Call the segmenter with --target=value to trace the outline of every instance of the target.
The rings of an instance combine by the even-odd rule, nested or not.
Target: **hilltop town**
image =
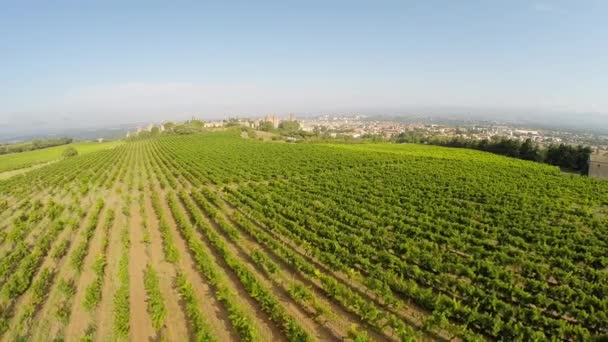
[[[599,135],[594,133],[562,130],[555,130],[524,127],[506,122],[480,121],[475,120],[444,122],[430,118],[406,119],[397,118],[393,119],[386,119],[361,115],[332,115],[328,114],[298,119],[294,114],[288,114],[284,116],[269,114],[259,118],[241,118],[237,117],[221,120],[204,121],[193,117],[190,121],[198,121],[203,128],[218,128],[237,125],[259,130],[278,129],[283,122],[297,122],[299,131],[332,138],[343,137],[357,138],[374,137],[389,140],[400,136],[415,135],[420,137],[455,138],[469,139],[479,141],[486,139],[506,138],[518,140],[523,142],[529,139],[533,142],[542,146],[554,144],[581,145],[589,146],[595,151],[604,152],[608,151],[608,135]],[[166,122],[142,125],[134,131],[127,133],[127,137],[146,131],[151,132],[156,127],[161,132],[166,131]]]

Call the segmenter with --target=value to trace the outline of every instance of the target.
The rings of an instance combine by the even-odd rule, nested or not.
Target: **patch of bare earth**
[[[335,302],[324,293],[318,285],[304,277],[296,270],[282,260],[278,258],[266,247],[261,245],[247,234],[243,233],[239,242],[236,247],[242,255],[246,256],[257,250],[262,250],[276,264],[280,267],[274,279],[283,289],[287,289],[289,282],[297,282],[306,286],[314,293],[316,301],[321,304],[330,309],[331,313],[319,319],[315,318],[315,321],[328,327],[334,335],[345,338],[352,324],[357,324],[360,328],[364,328],[367,324],[361,320],[355,315],[347,311],[340,305]],[[392,338],[392,337],[378,333],[374,328],[368,327],[367,331],[368,335],[375,340],[383,340]],[[306,310],[314,317],[315,314],[314,309],[307,307]],[[223,211],[220,215],[229,220]],[[218,224],[214,224],[215,228],[219,230]]]
[[[181,237],[177,229],[168,207],[164,201],[162,201],[164,211],[168,220],[171,232],[174,238],[175,245],[180,255],[179,266],[188,280],[192,285],[195,292],[201,304],[200,308],[202,313],[210,327],[214,336],[220,341],[238,341],[236,333],[230,325],[227,313],[215,298],[212,290],[196,269],[196,267],[189,253],[186,243]]]
[[[137,203],[136,196],[132,196],[135,200],[131,203],[129,230],[131,245],[129,252],[129,278],[130,294],[129,298],[130,304],[131,339],[135,341],[144,341],[153,339],[156,335],[147,311],[146,297],[146,293],[144,285],[144,270],[146,266],[148,257],[145,250],[146,248],[143,237],[142,226],[142,219]]]
[[[114,294],[119,285],[118,278],[115,276],[118,271],[118,263],[121,253],[121,248],[120,233],[121,229],[126,223],[124,216],[120,213],[121,201],[114,191],[110,191],[109,199],[114,205],[116,214],[114,223],[109,232],[109,241],[108,248],[106,252],[106,264],[104,280],[102,287],[102,298],[95,313],[96,335],[100,341],[105,341],[110,340],[113,335],[113,326],[114,316],[113,311],[114,307],[113,302]]]
[[[207,245],[203,244],[204,251],[210,256],[213,263],[217,265],[220,273],[218,276],[226,280],[226,285],[237,295],[234,299],[238,304],[239,308],[245,312],[247,316],[252,318],[253,324],[256,328],[261,338],[265,341],[285,341],[284,335],[277,324],[273,323],[265,313],[261,309],[258,303],[252,299],[237,277],[228,267],[221,258],[210,251]]]
[[[187,320],[179,304],[179,295],[173,286],[176,273],[174,265],[164,260],[163,255],[162,238],[159,231],[158,222],[154,214],[149,195],[145,196],[145,210],[150,233],[149,256],[152,264],[158,273],[159,277],[159,286],[163,296],[168,314],[165,320],[165,326],[163,330],[163,335],[165,335],[168,341],[185,341],[189,338],[187,325],[186,324]]]
[[[101,245],[104,233],[102,227],[108,212],[107,204],[103,212],[99,217],[96,230],[90,242],[89,249],[85,257],[81,274],[76,284],[76,291],[72,307],[71,319],[66,329],[65,334],[66,339],[71,340],[75,340],[83,336],[90,321],[90,314],[85,309],[83,304],[87,287],[95,280],[95,274],[92,266],[102,250]]]
[[[313,335],[319,340],[324,341],[339,340],[341,336],[336,336],[329,328],[320,324],[312,319],[306,309],[302,307],[291,298],[285,289],[270,281],[260,272],[258,268],[253,266],[246,255],[240,250],[235,247],[232,243],[228,242],[222,234],[220,235],[233,256],[240,260],[245,267],[255,276],[261,284],[272,292],[283,307],[303,328]],[[228,267],[214,249],[213,254],[218,262],[223,268],[228,269]],[[202,240],[207,244],[209,243],[203,236],[198,233]],[[207,220],[210,225],[214,227],[213,223]]]
[[[420,329],[424,323],[425,319],[430,313],[408,302],[396,307],[385,304],[383,300],[373,293],[368,290],[361,280],[351,278],[340,272],[331,270],[321,262],[312,256],[299,246],[288,238],[266,228],[262,223],[250,218],[250,222],[270,235],[290,249],[322,272],[333,277],[338,281],[347,286],[363,298],[374,303],[379,307],[394,314],[416,329]],[[223,209],[229,214],[235,211],[238,211],[247,217],[248,215],[235,207],[230,203],[224,199],[220,190],[209,187],[217,195],[222,199]],[[431,340],[450,340],[452,335],[443,331],[439,333],[430,333],[423,338]],[[311,281],[319,289],[323,286],[316,280]]]
[[[88,208],[86,216],[81,219],[77,230],[68,232],[71,237],[70,246],[66,255],[57,266],[57,272],[54,283],[49,291],[49,297],[42,307],[38,315],[39,319],[34,322],[32,329],[32,340],[37,341],[43,341],[51,339],[62,333],[65,325],[55,317],[56,306],[61,298],[58,289],[58,283],[63,279],[75,279],[77,275],[70,264],[70,258],[76,247],[83,239],[82,232],[90,217],[94,207],[87,203],[82,203]]]
[[[15,306],[15,309],[12,321],[10,322],[9,333],[5,335],[11,340],[13,340],[19,335],[23,333],[31,333],[31,326],[29,331],[15,331],[19,323],[18,321],[24,312],[26,306],[30,301],[32,297],[31,295],[31,291],[28,290],[24,295],[19,298]],[[33,283],[37,280],[41,270],[48,269],[57,272],[61,264],[61,260],[57,261],[49,255],[46,256],[38,270],[37,274],[34,278]],[[53,251],[59,243],[63,241],[68,235],[73,233],[70,229],[66,228],[60,233],[55,241],[51,246],[50,251]],[[34,315],[34,322],[39,315]],[[49,298],[45,298],[44,303]],[[54,281],[58,280],[55,276]]]

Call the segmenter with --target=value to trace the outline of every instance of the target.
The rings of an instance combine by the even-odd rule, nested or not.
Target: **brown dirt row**
[[[310,318],[308,312],[292,299],[285,290],[268,281],[260,272],[244,259],[242,255],[238,253],[233,248],[232,254],[243,262],[250,272],[252,272],[261,283],[274,294],[286,311],[295,318],[300,325],[319,340],[337,340],[341,337],[336,335],[330,329],[314,321],[314,319]],[[268,317],[261,310],[258,305],[248,294],[241,284],[238,278],[230,269],[223,259],[200,232],[196,232],[198,236],[204,244],[217,265],[225,271],[231,282],[235,286],[238,291],[240,298],[247,298],[258,311],[257,317]],[[193,187],[187,182],[187,186],[178,185],[178,187],[187,190]],[[268,322],[273,325],[275,330],[278,329],[274,323]]]
[[[131,331],[130,338],[135,341],[153,340],[156,334],[147,311],[146,294],[144,286],[144,271],[148,261],[148,256],[146,252],[146,245],[143,240],[142,223],[142,217],[139,210],[138,196],[139,192],[131,191],[132,199],[129,224],[129,230],[131,245],[129,252],[129,278],[130,294],[129,298]]]
[[[253,323],[264,340],[281,341],[285,339],[285,338],[279,327],[269,319],[268,315],[263,312],[258,304],[247,292],[236,275],[232,272],[224,262],[221,257],[217,256],[206,244],[203,244],[206,254],[211,258],[212,262],[218,266],[219,275],[217,275],[226,281],[226,285],[238,296],[234,299],[240,304],[241,309],[253,320]]]
[[[9,326],[9,333],[4,335],[15,337],[19,334],[25,334],[34,340],[47,340],[58,334],[63,336],[64,325],[58,322],[55,316],[56,306],[58,298],[57,285],[61,279],[75,279],[75,275],[69,262],[70,257],[74,249],[82,240],[81,231],[90,218],[93,203],[99,196],[91,191],[84,196],[80,196],[78,204],[87,211],[84,218],[79,218],[79,226],[73,230],[67,228],[59,234],[49,250],[49,254],[43,261],[37,273],[46,268],[53,270],[55,274],[51,281],[50,289],[47,296],[42,303],[32,322],[21,325],[17,321],[22,316],[26,304],[30,302],[31,294],[29,289],[20,299],[15,308],[15,312]],[[44,201],[50,197],[56,202],[66,205],[70,204],[72,194],[69,189],[56,189],[52,191],[40,191],[30,197],[29,201],[45,196]],[[66,255],[58,261],[54,260],[51,255],[59,243],[64,242],[68,237],[70,244]],[[43,222],[26,238],[33,243],[43,233],[46,226]],[[105,210],[101,212],[98,222],[98,227],[103,223]],[[77,213],[64,211],[62,215],[74,215]],[[35,274],[34,282],[39,275]],[[19,327],[20,331],[16,331]]]
[[[35,194],[29,201],[34,201],[37,199],[41,199],[44,205],[49,198],[58,203],[65,205],[70,204],[69,194],[67,191],[63,191],[59,194],[52,196],[49,195],[48,191],[44,192],[41,191]],[[28,243],[34,243],[41,232],[49,223],[50,219],[45,216],[42,220],[34,224],[26,235],[24,240]],[[1,231],[9,232],[13,226],[12,220],[25,211],[22,210],[16,210],[4,220],[0,220],[2,223]],[[14,245],[7,240],[0,243],[0,258],[10,252]]]
[[[42,322],[41,329],[33,329],[35,338],[43,338],[54,337],[70,337],[65,335],[70,333],[81,329],[78,327],[74,330],[69,326],[76,320],[78,320],[77,325],[86,324],[84,317],[89,316],[84,314],[78,317],[78,312],[71,312],[70,317],[70,321],[66,326],[57,320],[54,313],[57,303],[60,299],[56,290],[57,284],[61,279],[69,279],[73,280],[76,286],[76,293],[72,299],[72,311],[77,310],[85,310],[82,306],[82,299],[76,298],[79,291],[84,292],[88,283],[84,287],[80,286],[81,279],[81,275],[74,271],[70,263],[71,254],[75,248],[83,240],[82,229],[88,221],[95,202],[97,198],[103,198],[105,202],[104,207],[99,217],[95,234],[92,238],[89,248],[90,250],[100,243],[98,235],[101,233],[105,217],[109,208],[117,206],[115,198],[113,202],[112,191],[105,190],[99,193],[90,192],[85,196],[81,198],[80,205],[88,206],[89,209],[85,218],[81,220],[80,225],[78,230],[72,233],[72,239],[67,255],[63,258],[62,263],[58,268],[58,273],[55,278],[55,282],[50,292],[50,297],[53,301],[48,300],[39,317]],[[90,264],[86,258],[94,260],[97,254],[93,255],[89,249],[84,263],[83,271],[90,271]],[[82,335],[73,337],[76,339],[82,337]],[[89,277],[89,284],[92,277]],[[88,323],[84,328],[88,327]]]
[[[55,276],[55,280],[50,290],[48,299],[42,307],[39,313],[38,318],[31,329],[32,333],[32,340],[37,341],[48,340],[58,336],[58,334],[62,335],[64,327],[62,323],[55,318],[56,305],[59,299],[58,284],[61,279],[76,279],[77,276],[70,264],[70,258],[76,247],[83,239],[82,232],[90,217],[94,206],[89,206],[85,217],[81,219],[78,229],[67,236],[71,236],[71,243],[66,255],[57,266],[57,273]],[[59,243],[61,240],[57,240]]]
[[[112,202],[115,212],[115,218],[114,223],[109,233],[109,241],[108,248],[106,252],[106,264],[104,280],[102,287],[102,298],[96,311],[93,320],[96,325],[96,331],[95,336],[98,341],[103,341],[110,340],[113,335],[114,311],[113,313],[114,306],[113,302],[115,293],[120,284],[116,275],[118,271],[118,264],[122,250],[121,243],[121,229],[128,223],[121,211],[122,209],[122,199],[116,193],[116,191],[110,191],[106,200]],[[121,186],[117,183],[116,186]]]
[[[219,276],[227,280],[226,284],[237,296],[233,299],[241,305],[239,307],[253,320],[252,323],[256,328],[261,337],[266,341],[284,341],[285,339],[278,327],[272,323],[262,311],[254,300],[250,298],[236,277],[231,273],[221,273]],[[204,277],[199,273],[194,264],[186,244],[178,230],[168,207],[164,200],[166,193],[160,189],[158,182],[154,182],[156,190],[161,198],[163,209],[167,217],[176,246],[182,259],[186,259],[189,266],[186,268],[190,283],[194,278],[196,281],[194,290],[198,293],[196,286],[199,281],[205,283]],[[223,307],[217,306],[213,312],[203,308],[203,313],[210,315],[216,316],[227,325],[230,326],[226,311]],[[230,327],[232,338],[237,339],[236,332]],[[179,268],[184,269],[184,263],[181,259]],[[158,175],[154,172],[155,179],[158,179]],[[225,270],[219,269],[222,272]]]
[[[65,338],[69,340],[75,340],[83,336],[90,322],[91,314],[85,309],[83,304],[87,287],[95,280],[95,274],[93,268],[95,261],[102,251],[102,242],[104,234],[104,229],[102,229],[110,208],[116,209],[115,204],[111,207],[107,200],[103,211],[99,218],[97,227],[93,236],[90,242],[89,249],[84,259],[82,271],[76,282],[76,291],[72,305],[71,319],[66,328],[65,334]]]
[[[19,321],[25,310],[25,306],[30,302],[32,295],[30,291],[28,290],[17,300],[13,317],[9,325],[9,329],[5,336],[8,340],[15,340],[20,335],[30,332],[28,328],[32,325],[27,325],[20,328],[28,330],[22,331],[24,330],[17,331],[20,327],[20,323]],[[44,259],[32,281],[32,283],[38,279],[40,270],[47,268],[57,273],[65,259],[65,257],[62,259],[57,261],[49,255],[50,254],[58,244],[66,239],[69,235],[74,234],[70,229],[66,228],[58,235],[56,241],[52,245],[46,258]],[[33,316],[34,322],[29,324],[33,324],[39,315]],[[57,277],[55,275],[53,282],[57,281]],[[45,301],[48,300],[48,296]]]
[[[237,334],[230,325],[228,315],[221,305],[216,299],[213,291],[198,271],[189,253],[186,243],[182,238],[170,213],[170,211],[165,201],[161,200],[163,206],[163,210],[166,214],[175,245],[180,255],[180,259],[177,264],[179,268],[185,275],[188,280],[192,285],[195,292],[201,302],[201,311],[210,327],[214,336],[220,341],[238,341]],[[160,193],[163,200],[164,194]]]
[[[321,340],[336,340],[342,338],[342,334],[323,325],[317,322],[312,318],[308,308],[303,307],[292,299],[289,295],[286,290],[275,283],[270,282],[251,261],[242,251],[238,251],[234,248],[232,251],[233,255],[243,262],[248,268],[261,282],[267,288],[274,294],[285,309],[289,313],[311,334]],[[211,252],[216,264],[227,273],[232,283],[236,284],[239,289],[241,297],[250,298],[246,291],[242,286],[238,278],[230,269],[223,259],[201,233],[196,232]],[[186,186],[181,185],[177,186],[189,192],[193,187],[185,178]],[[252,305],[258,306],[254,300]],[[261,315],[266,315],[262,311]]]
[[[335,312],[339,312],[343,314],[341,317],[347,317],[348,313],[337,303],[336,303],[324,296],[321,290],[319,285],[309,281],[304,283],[310,286],[311,285],[315,285],[311,287],[319,297],[319,298],[326,299],[326,303],[330,303]],[[246,260],[247,254],[245,251],[241,251],[240,258]],[[350,314],[350,318],[356,321],[360,322],[354,315]],[[188,182],[184,188],[187,189],[192,189]],[[344,284],[346,280],[342,278],[336,278]],[[344,331],[345,322],[343,320],[342,325],[342,331]],[[305,281],[305,279],[299,278],[298,281]],[[365,287],[363,287],[363,292],[359,294],[364,294],[365,290]],[[254,242],[254,240],[250,238],[250,241]],[[296,270],[291,269],[292,272]],[[373,333],[369,334],[373,336]],[[276,257],[274,260],[276,261]]]
[[[421,329],[425,319],[430,313],[407,302],[401,301],[399,307],[386,305],[383,300],[375,294],[367,289],[361,280],[349,277],[341,272],[332,270],[313,256],[309,255],[306,251],[288,238],[273,231],[266,229],[264,224],[250,218],[249,220],[258,227],[262,229],[282,243],[324,273],[330,275],[337,280],[351,289],[363,298],[372,302],[381,308],[394,314],[416,329]],[[447,341],[452,339],[452,335],[446,332],[442,332],[438,334],[431,334],[425,337],[431,340],[440,340]],[[226,210],[231,211],[239,210],[225,200],[219,190],[213,190],[222,200],[226,206]],[[319,286],[318,282],[313,282]]]
[[[49,225],[50,221],[49,217],[45,217],[39,221],[33,224],[29,228],[29,232],[27,232],[24,238],[24,242],[30,244],[34,239],[33,235],[35,235],[36,231],[41,230]],[[9,255],[20,241],[10,241],[7,236],[4,241],[0,244],[0,258],[3,258]],[[12,231],[14,226],[11,222],[5,231],[7,235]]]
[[[331,313],[323,317],[324,321],[321,323],[329,327],[334,333],[343,338],[347,336],[349,328],[355,323],[361,331],[363,329],[367,331],[368,335],[376,340],[394,339],[394,337],[378,333],[375,328],[369,326],[355,315],[345,310],[341,304],[328,297],[322,290],[319,284],[313,282],[304,277],[295,269],[276,256],[273,252],[266,247],[260,244],[245,232],[241,230],[242,233],[238,243],[234,244],[242,256],[253,262],[249,257],[253,251],[259,250],[263,251],[272,261],[280,267],[275,276],[282,288],[287,289],[288,282],[296,282],[304,285],[311,290],[320,304],[330,309]],[[220,210],[219,213],[226,221],[230,222],[227,214]],[[217,231],[221,232],[221,228],[212,220],[210,220]],[[234,228],[238,226],[231,222]]]
[[[13,218],[20,214],[23,211],[15,207],[25,200],[30,202],[34,201],[38,199],[45,200],[49,195],[49,190],[44,190],[32,194],[28,194],[27,199],[23,198],[17,198],[13,196],[1,196],[8,200],[9,207],[5,211],[0,214],[0,231],[6,229],[9,225]]]
[[[35,192],[30,192],[26,194],[21,194],[21,196],[16,196],[10,195],[5,197],[9,203],[9,208],[13,208],[13,213],[14,215],[15,206],[25,200],[30,201],[34,201],[38,199],[43,200],[43,201],[50,197],[54,198],[57,197],[62,197],[68,195],[70,189],[58,188],[46,188],[41,190],[35,189]],[[0,214],[0,220],[4,220],[4,218],[11,209],[8,209],[7,211]],[[70,185],[71,188],[74,188],[74,185]]]
[[[176,274],[174,265],[164,260],[162,249],[162,238],[159,231],[158,222],[155,216],[150,199],[149,192],[146,192],[145,201],[145,212],[150,233],[150,243],[148,247],[149,254],[148,256],[159,277],[159,286],[163,296],[168,314],[165,321],[165,327],[162,334],[167,337],[167,341],[183,341],[188,340],[189,336],[187,324],[187,319],[179,304],[180,300],[179,295],[173,285]]]
[[[257,280],[266,288],[270,290],[288,313],[295,318],[298,323],[314,337],[318,340],[323,341],[340,340],[342,336],[337,336],[327,327],[317,322],[309,316],[308,312],[290,297],[286,290],[268,280],[262,272],[252,263],[247,255],[238,249],[223,236],[220,232],[216,230],[223,239],[232,255],[238,259],[251,273],[255,275]],[[221,257],[213,247],[212,252],[216,259],[216,263],[228,271],[229,267]],[[209,247],[211,244],[205,236],[199,232],[197,232],[199,238]],[[213,223],[207,220],[210,226],[213,227]]]

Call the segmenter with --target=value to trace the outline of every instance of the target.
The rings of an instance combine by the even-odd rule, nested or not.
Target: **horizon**
[[[357,112],[381,115],[466,115],[503,120],[526,120],[537,123],[568,125],[577,129],[597,129],[608,125],[608,100],[601,91],[608,80],[608,71],[602,57],[608,55],[608,48],[604,43],[608,28],[602,21],[608,5],[599,1],[521,1],[502,4],[471,1],[461,4],[445,2],[408,2],[384,1],[380,3],[334,1],[287,4],[279,2],[214,4],[182,2],[172,8],[159,2],[147,3],[94,2],[84,5],[68,1],[15,3],[4,4],[0,17],[0,38],[3,54],[0,100],[0,136],[31,126],[77,128],[185,118],[196,115],[203,119],[288,112],[304,115]]]
[[[528,120],[521,118],[512,119],[498,118],[492,116],[474,115],[468,112],[445,114],[400,114],[390,113],[336,112],[302,113],[285,112],[283,113],[266,113],[262,114],[217,116],[203,118],[197,115],[184,116],[172,119],[148,120],[96,125],[84,125],[76,127],[67,127],[61,126],[51,127],[45,126],[25,127],[20,131],[12,129],[4,131],[0,125],[0,144],[21,142],[56,137],[70,137],[82,141],[95,140],[99,138],[108,138],[115,139],[125,133],[133,131],[139,128],[144,128],[151,124],[156,125],[169,122],[179,124],[187,122],[193,119],[209,122],[227,121],[231,119],[248,120],[260,120],[267,115],[276,115],[279,119],[285,120],[293,115],[298,122],[309,122],[325,116],[344,118],[361,117],[365,121],[394,122],[407,122],[413,124],[429,124],[435,122],[441,126],[454,128],[463,126],[492,123],[498,126],[506,125],[516,129],[536,129],[547,132],[562,132],[588,134],[601,138],[608,134],[608,127],[592,127],[580,122],[576,125],[553,122],[548,123],[540,121]],[[6,135],[8,131],[11,135]]]

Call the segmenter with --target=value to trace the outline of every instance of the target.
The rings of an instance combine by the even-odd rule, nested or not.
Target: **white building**
[[[223,121],[212,121],[208,122],[205,122],[204,125],[205,128],[212,128],[223,127],[224,124]]]

